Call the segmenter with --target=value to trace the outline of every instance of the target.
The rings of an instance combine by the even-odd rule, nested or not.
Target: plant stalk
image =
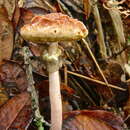
[[[101,22],[101,20],[99,12],[97,5],[96,1],[97,3],[97,0],[92,0],[92,5],[93,3],[92,8],[92,10],[94,17],[97,27],[98,33],[98,41],[100,49],[100,53],[102,58],[107,58],[107,53],[105,44],[103,30]]]
[[[26,67],[26,71],[28,83],[28,92],[30,93],[32,102],[32,107],[34,114],[34,121],[35,121],[38,128],[39,130],[39,128],[43,130],[44,130],[44,127],[41,125],[44,123],[47,125],[49,125],[44,119],[42,115],[40,113],[39,107],[38,94],[35,88],[34,83],[32,71],[32,69],[30,57],[31,54],[29,48],[27,47],[23,47],[24,61],[24,63]]]

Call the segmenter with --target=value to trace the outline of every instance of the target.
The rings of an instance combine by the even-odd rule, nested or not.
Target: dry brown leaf
[[[27,129],[31,122],[32,118],[32,113],[31,104],[31,100],[28,100],[28,101],[21,111],[20,112],[16,118],[11,125],[9,129],[10,130],[14,130],[15,129],[19,130],[23,130]]]
[[[123,122],[121,118],[117,116],[116,117],[113,113],[101,110],[84,110],[80,111],[72,111],[65,114],[64,113],[64,117],[63,130],[122,130],[122,126]]]
[[[30,49],[33,55],[39,57],[41,56],[43,51],[42,47],[34,43],[30,43],[29,46]]]
[[[104,72],[103,72],[109,83],[115,85],[120,86],[118,87],[128,89],[128,86],[126,82],[121,81],[121,77],[123,76],[124,72],[122,67],[118,62],[111,60],[109,60],[108,64],[104,65],[105,67]],[[125,103],[128,97],[128,91],[121,91],[114,89],[113,90],[115,96],[113,99],[112,96],[108,90],[108,88],[104,87],[102,88],[100,87],[96,90],[105,98],[103,99],[110,103],[109,105],[113,105],[113,103],[119,106],[123,105],[123,103]],[[100,78],[99,80],[101,80]]]
[[[6,8],[8,15],[9,20],[11,21],[13,17],[13,12],[14,14],[16,3],[17,5],[17,0],[1,0],[0,3],[0,5],[2,5]]]
[[[22,8],[20,9],[21,13],[21,18],[24,23],[24,24],[28,24],[35,15],[34,15],[32,11],[27,9]]]
[[[6,91],[5,89],[1,84],[0,82],[0,107],[8,101],[9,97],[9,96]]]
[[[95,72],[94,74],[95,71],[94,64],[92,60],[86,55],[81,55],[83,56],[79,56],[79,58],[75,60],[76,61],[72,64],[75,64],[78,68],[79,66],[79,68],[80,73],[83,73],[83,75],[90,76],[88,77],[95,78]]]
[[[129,9],[130,7],[130,0],[126,0],[125,2],[128,7]]]
[[[127,121],[128,127],[130,123],[130,82],[128,82],[128,88],[129,96],[126,103],[123,108],[124,110]]]
[[[0,8],[0,62],[4,59],[10,59],[10,58],[12,54],[13,46],[13,35],[14,35],[13,31],[13,27],[11,22],[9,21],[6,9],[4,8]]]
[[[29,97],[29,93],[25,92],[22,93],[16,96],[11,99],[5,104],[0,108],[0,130],[7,130],[13,122],[26,103],[28,102],[30,95]]]
[[[0,66],[0,79],[5,86],[7,88],[11,89],[15,88],[19,90],[18,91],[22,92],[26,90],[27,90],[28,84],[25,71],[24,70],[18,63],[11,61],[5,61],[5,63]]]

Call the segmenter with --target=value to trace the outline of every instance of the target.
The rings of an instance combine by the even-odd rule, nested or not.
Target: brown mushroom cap
[[[46,15],[40,16],[35,16],[31,21],[31,23],[25,25],[21,28],[20,32],[24,39],[28,41],[39,43],[47,42],[66,41],[78,40],[87,36],[88,32],[88,31],[83,23],[79,21],[61,13],[51,13]]]

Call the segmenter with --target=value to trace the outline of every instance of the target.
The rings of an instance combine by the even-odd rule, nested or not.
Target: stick
[[[105,82],[94,79],[91,78],[80,74],[69,71],[66,72],[69,74],[74,75],[88,80],[99,84],[107,86],[106,85],[106,83]],[[126,89],[121,88],[115,85],[109,84],[108,83],[109,87],[119,90],[124,91],[126,91]]]
[[[91,56],[99,71],[102,77],[106,84],[106,87],[107,85],[112,95],[114,95],[111,89],[110,88],[110,87],[107,80],[104,75],[99,65],[98,64],[98,63],[95,58],[88,44],[85,39],[82,39],[82,40],[86,46],[88,50],[88,52],[89,52]]]
[[[106,58],[107,57],[107,53],[106,49],[107,51],[105,44],[103,30],[101,22],[100,14],[98,8],[97,4],[93,4],[92,9],[92,13],[93,13],[97,28],[98,32],[98,41],[100,49],[100,51],[102,58]],[[96,0],[92,0],[92,3],[96,3],[98,1]]]
[[[68,84],[68,79],[67,70],[67,66],[64,66],[64,79],[66,87]]]
[[[42,115],[40,113],[39,106],[38,95],[35,88],[34,83],[32,71],[32,69],[30,57],[31,54],[29,48],[27,47],[23,47],[24,61],[24,63],[26,67],[26,71],[28,83],[28,92],[30,93],[32,102],[32,107],[34,114],[35,119],[34,120],[40,129],[41,127],[41,130],[45,130],[44,129],[42,125],[42,123],[46,123],[44,124],[49,125],[44,119]]]

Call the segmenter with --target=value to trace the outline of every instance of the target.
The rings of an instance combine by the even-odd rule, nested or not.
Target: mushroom
[[[78,40],[87,36],[88,32],[84,24],[76,19],[71,18],[68,16],[61,13],[52,13],[44,15],[40,16],[36,16],[33,18],[32,19],[30,23],[23,26],[20,31],[21,35],[25,40],[39,44],[44,44],[48,41],[50,45],[48,51],[49,52],[43,53],[43,60],[47,62],[47,67],[49,74],[49,92],[51,108],[51,130],[61,130],[62,128],[62,105],[60,89],[59,69],[60,65],[59,66],[60,62],[59,58],[61,54],[60,48],[59,50],[58,46],[58,42],[65,41],[69,41]]]

